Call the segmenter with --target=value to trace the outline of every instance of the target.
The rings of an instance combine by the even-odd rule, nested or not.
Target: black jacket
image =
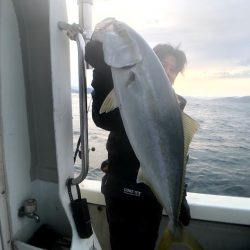
[[[113,82],[110,68],[104,61],[103,51],[101,43],[94,41],[90,41],[86,46],[86,53],[85,58],[87,62],[94,68],[93,73],[92,87],[94,89],[92,93],[93,102],[92,107],[92,116],[93,120],[97,126],[110,132],[107,142],[106,146],[108,153],[109,170],[111,174],[112,174],[123,179],[127,179],[135,182],[139,167],[139,162],[131,146],[125,131],[120,114],[119,109],[117,108],[109,113],[99,114],[100,108],[104,100],[109,93],[113,88]]]

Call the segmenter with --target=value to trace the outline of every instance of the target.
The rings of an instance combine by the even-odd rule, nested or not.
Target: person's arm
[[[182,202],[181,207],[179,218],[180,222],[185,226],[189,225],[191,218],[190,212],[190,208],[186,198],[187,192],[187,184],[185,184],[184,187],[183,198]],[[181,110],[183,111],[185,107],[187,102],[185,98],[179,95],[177,95],[178,100],[178,104],[179,104]],[[189,156],[190,155],[185,156],[187,157],[186,164],[187,164]]]
[[[187,193],[187,184],[185,184],[184,187],[183,198],[182,202],[181,207],[179,218],[180,222],[185,226],[189,225],[191,218],[190,212],[190,208],[187,201],[186,197]]]
[[[179,105],[181,110],[184,110],[185,107],[187,102],[185,98],[179,95],[177,95],[178,103]]]
[[[117,107],[115,110],[105,113],[100,114],[99,111],[103,102],[104,101],[106,97],[113,88],[112,79],[111,74],[109,75],[102,74],[94,70],[93,75],[92,87],[94,88],[92,95],[93,100],[92,107],[92,116],[93,120],[97,126],[103,129],[110,131],[117,131],[123,129],[123,125],[119,110]]]
[[[101,42],[93,41],[92,40],[86,45],[85,52],[85,59],[93,68],[94,66],[93,75],[92,85],[93,89],[92,96],[93,100],[92,109],[92,116],[93,120],[97,126],[101,128],[109,131],[120,130],[124,129],[120,113],[118,108],[110,112],[101,114],[99,112],[101,106],[106,97],[110,92],[113,88],[113,83],[111,71],[110,67],[105,63],[104,58],[102,46]]]

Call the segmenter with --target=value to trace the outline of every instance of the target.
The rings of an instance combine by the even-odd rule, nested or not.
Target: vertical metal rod
[[[77,46],[78,50],[78,57],[79,79],[79,101],[80,115],[80,119],[81,149],[82,155],[81,153],[82,168],[80,173],[78,177],[77,177],[70,181],[74,185],[81,183],[86,177],[88,172],[89,166],[89,155],[88,136],[88,132],[87,99],[87,95],[86,70],[84,58],[85,52],[85,43],[82,34],[78,33],[76,37]]]
[[[74,185],[81,183],[86,177],[88,173],[89,165],[89,155],[88,136],[88,132],[87,99],[87,94],[86,71],[86,67],[84,58],[85,54],[85,43],[84,38],[87,40],[90,38],[92,30],[92,10],[93,0],[78,0],[79,14],[79,22],[80,26],[84,28],[85,34],[87,36],[83,38],[81,33],[76,34],[76,38],[78,53],[78,58],[79,80],[79,97],[80,119],[80,131],[81,137],[80,135],[81,147],[81,162],[82,167],[79,176],[73,179],[70,179],[71,184]],[[59,22],[58,27],[63,30],[68,30],[70,27],[70,25],[65,23]]]
[[[91,36],[92,32],[92,10],[93,0],[78,0],[79,18],[79,24],[83,27],[87,34],[86,36],[88,40]]]

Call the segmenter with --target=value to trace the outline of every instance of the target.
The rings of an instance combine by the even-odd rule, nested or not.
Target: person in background
[[[181,71],[182,73],[187,62],[186,56],[184,52],[168,44],[158,44],[158,45],[154,47],[154,51],[158,57],[161,62],[166,73],[169,79],[171,84],[174,85],[175,80],[177,76]],[[177,94],[177,99],[182,110],[184,109],[186,104],[186,100],[181,96]]]
[[[101,190],[105,197],[107,220],[109,225],[110,237],[110,242],[112,250],[134,249],[153,250],[155,246],[162,214],[162,207],[148,186],[143,183],[137,183],[136,180],[140,164],[131,146],[125,131],[118,108],[108,113],[99,114],[100,107],[107,96],[113,88],[113,82],[110,68],[104,61],[104,57],[101,43],[96,41],[91,40],[86,46],[85,60],[94,68],[92,84],[93,89],[92,96],[93,100],[92,109],[92,114],[93,120],[97,126],[105,130],[110,131],[106,146],[108,153],[108,159],[103,162],[101,168],[105,174],[102,180],[102,185]],[[172,84],[173,84],[179,72],[182,72],[187,61],[184,52],[169,45],[165,44],[159,44],[153,49],[160,60]],[[183,225],[188,225],[190,218],[189,208],[184,195],[180,216],[180,220]],[[186,101],[183,97],[177,96],[181,109],[184,109]]]

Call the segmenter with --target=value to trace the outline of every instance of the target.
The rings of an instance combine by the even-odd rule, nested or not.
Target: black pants
[[[109,224],[110,236],[110,241],[112,250],[154,250],[156,241],[158,236],[158,231],[161,219],[162,212],[162,208],[150,190],[146,185],[128,182],[121,182],[115,178],[107,174],[103,179],[102,188],[102,192],[104,193],[106,204],[107,219]]]

